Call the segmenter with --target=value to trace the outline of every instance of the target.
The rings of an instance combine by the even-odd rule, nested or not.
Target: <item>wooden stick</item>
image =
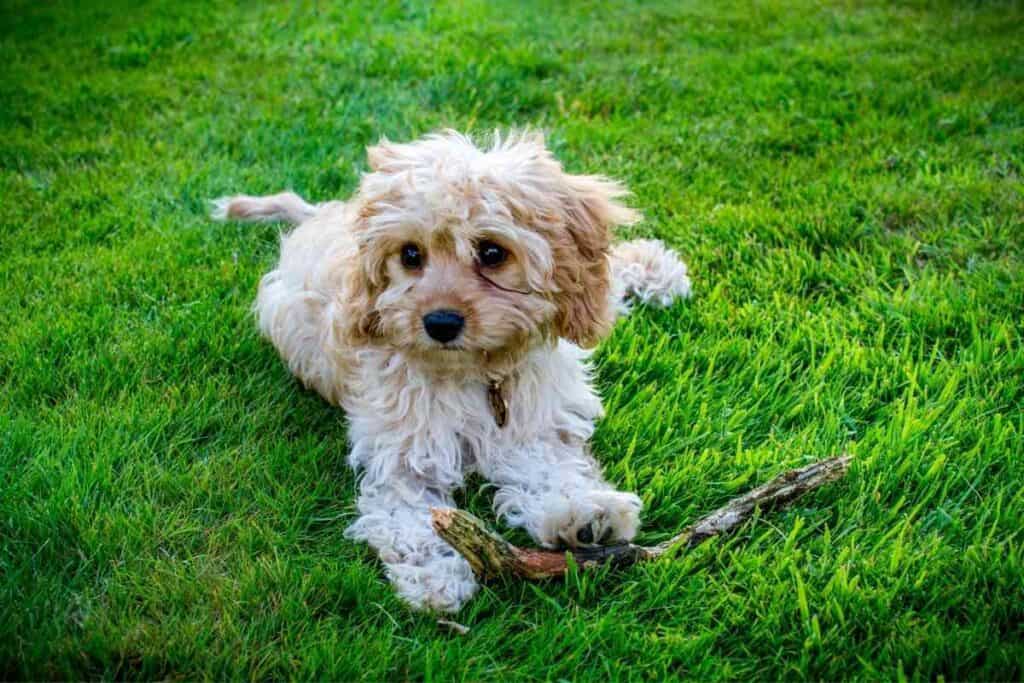
[[[842,477],[847,471],[852,456],[845,455],[821,461],[787,472],[739,497],[700,519],[669,540],[655,546],[641,546],[629,544],[568,550],[551,550],[517,547],[488,528],[480,519],[465,511],[448,508],[432,508],[432,526],[452,547],[465,557],[477,575],[484,579],[511,577],[534,580],[560,576],[567,572],[570,555],[579,567],[588,568],[606,564],[622,566],[655,559],[664,555],[687,550],[713,537],[731,532],[748,519],[756,509],[780,509],[806,493]]]

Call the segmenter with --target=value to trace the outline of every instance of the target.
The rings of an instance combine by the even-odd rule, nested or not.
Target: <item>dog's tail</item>
[[[688,298],[691,294],[691,283],[686,266],[677,253],[671,250],[658,240],[635,240],[614,245],[611,254],[614,304],[619,315],[628,315],[634,301],[666,307],[679,298]]]
[[[317,212],[317,206],[310,204],[293,192],[284,192],[274,195],[259,197],[240,195],[218,198],[212,202],[211,216],[216,220],[263,221],[283,221],[293,224],[298,224],[311,217]]]

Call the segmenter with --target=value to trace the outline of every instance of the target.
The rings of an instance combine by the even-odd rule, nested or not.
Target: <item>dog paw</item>
[[[478,591],[478,583],[468,563],[459,556],[432,558],[428,563],[419,565],[401,563],[386,565],[389,578],[400,597],[414,609],[421,611],[454,613]]]
[[[634,494],[615,491],[590,491],[577,494],[571,497],[561,496],[549,499],[545,505],[545,515],[537,541],[548,547],[568,546],[573,548],[627,542],[634,538],[640,523],[641,500]]]

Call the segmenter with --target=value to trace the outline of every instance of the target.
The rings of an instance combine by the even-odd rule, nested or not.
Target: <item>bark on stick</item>
[[[451,508],[435,508],[431,510],[433,527],[452,547],[465,557],[477,575],[483,579],[514,577],[529,580],[537,580],[564,575],[568,568],[570,555],[579,567],[586,568],[607,564],[622,566],[656,559],[664,555],[685,551],[713,537],[731,532],[752,516],[756,509],[769,510],[785,507],[801,496],[825,484],[841,478],[847,470],[852,457],[846,455],[816,462],[801,468],[787,472],[733,500],[697,521],[669,540],[655,546],[628,544],[570,550],[550,550],[515,546],[487,527],[480,519],[465,511]]]

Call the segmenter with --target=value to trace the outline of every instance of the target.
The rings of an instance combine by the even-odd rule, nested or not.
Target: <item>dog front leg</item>
[[[415,609],[455,612],[477,591],[478,586],[470,565],[435,533],[430,524],[430,507],[455,507],[449,493],[427,487],[413,477],[392,476],[386,483],[363,481],[357,504],[360,516],[346,531],[347,537],[365,541],[376,550],[397,593]]]
[[[559,440],[554,442],[538,441],[505,451],[481,463],[482,474],[499,486],[494,498],[495,512],[512,526],[522,527],[538,542],[547,547],[579,547],[632,540],[639,526],[642,503],[635,494],[619,491],[603,479],[599,465],[588,453],[584,444],[567,444]]]

